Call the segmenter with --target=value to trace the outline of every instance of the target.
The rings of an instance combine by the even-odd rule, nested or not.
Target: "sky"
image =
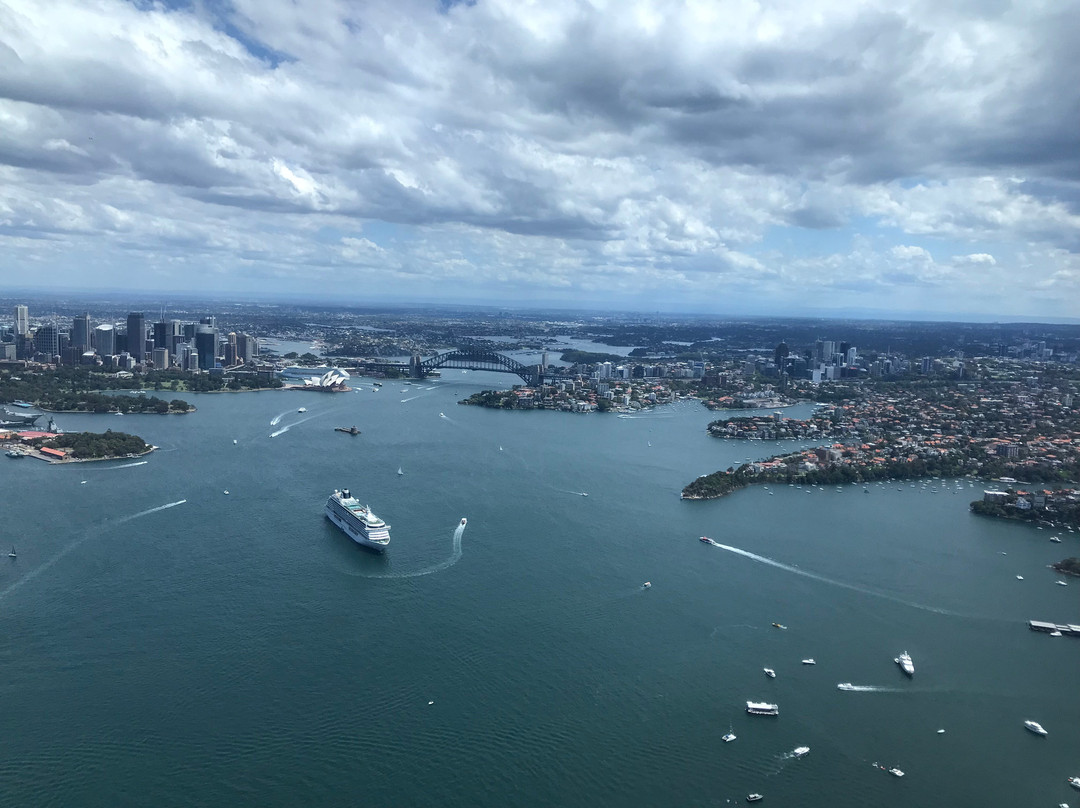
[[[219,294],[258,298],[322,297],[350,304],[406,301],[760,314],[918,312],[928,316],[1073,318],[1080,316],[1080,7],[1078,0],[933,0],[929,2],[841,0],[176,0],[0,0],[0,288]]]

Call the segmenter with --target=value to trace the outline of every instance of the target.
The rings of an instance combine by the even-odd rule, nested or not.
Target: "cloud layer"
[[[481,302],[543,302],[724,311],[797,311],[800,306],[1055,316],[1080,316],[1080,163],[1076,157],[1080,64],[1070,53],[1080,34],[1080,5],[1040,0],[954,3],[752,0],[479,0],[473,4],[430,0],[244,0],[166,4],[115,0],[0,0],[0,246],[14,286],[41,272],[53,283],[84,287],[296,293],[334,284],[342,299],[433,298]]]

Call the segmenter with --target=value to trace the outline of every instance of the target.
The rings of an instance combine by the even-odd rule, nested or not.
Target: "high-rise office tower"
[[[89,313],[85,313],[82,315],[76,316],[73,321],[73,326],[71,334],[71,346],[80,354],[88,350],[91,346],[91,323]]]
[[[132,313],[127,316],[127,351],[136,363],[141,363],[146,357],[145,351],[146,333],[145,317],[143,313]]]
[[[59,331],[55,325],[42,325],[35,331],[33,341],[35,349],[37,353],[44,354],[50,358],[54,357],[59,354]]]
[[[16,335],[24,335],[29,333],[29,324],[28,307],[24,305],[17,305],[14,309],[14,327]]]
[[[200,324],[196,326],[195,345],[198,357],[198,367],[202,370],[209,370],[214,368],[216,364],[217,346],[217,336],[216,329],[207,324]]]
[[[116,349],[115,330],[113,324],[101,324],[94,329],[94,340],[96,353],[100,356],[111,356],[116,354]]]

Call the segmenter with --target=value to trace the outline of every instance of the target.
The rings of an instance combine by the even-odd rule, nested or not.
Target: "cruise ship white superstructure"
[[[382,552],[389,543],[389,534],[390,526],[372,512],[370,507],[362,505],[355,497],[351,496],[348,488],[340,491],[335,490],[326,503],[326,516],[356,543]]]

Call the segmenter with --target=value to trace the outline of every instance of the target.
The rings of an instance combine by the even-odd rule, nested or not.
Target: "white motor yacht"
[[[1025,720],[1024,725],[1026,729],[1039,736],[1046,736],[1048,733],[1038,722],[1030,720]]]
[[[1069,777],[1066,781],[1072,786],[1080,791],[1080,777]]]
[[[812,658],[802,659],[802,664],[807,665],[816,665],[816,661]]]
[[[913,676],[914,672],[914,666],[911,656],[905,651],[894,660],[901,668],[904,673],[909,676]]]
[[[801,746],[795,748],[792,754],[796,757],[800,757],[804,756],[809,753],[810,749],[808,746]]]
[[[774,670],[770,668],[764,668],[763,670],[766,676],[770,678],[775,678],[776,674]]]

